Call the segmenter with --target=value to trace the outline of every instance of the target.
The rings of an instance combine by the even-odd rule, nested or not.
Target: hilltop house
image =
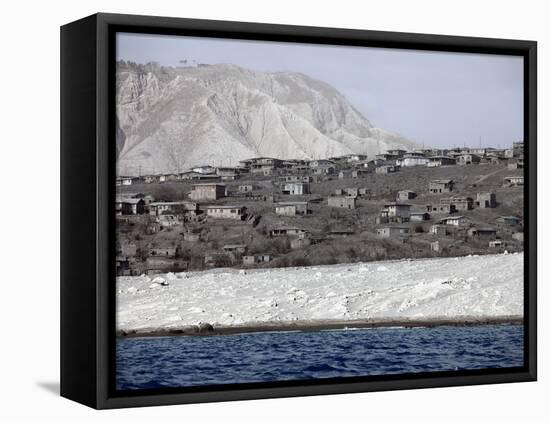
[[[470,228],[467,232],[468,236],[473,238],[486,239],[492,239],[496,238],[497,233],[496,229],[490,228]]]
[[[503,178],[504,184],[504,186],[512,187],[519,186],[523,186],[524,184],[524,176],[507,176]]]
[[[443,166],[456,165],[456,159],[450,157],[444,156],[432,156],[434,157],[429,157],[429,161],[427,164],[428,167],[439,167]]]
[[[274,228],[270,230],[270,236],[272,237],[285,236],[298,236],[302,237],[309,233],[305,230],[300,228],[292,227],[277,227],[279,228]]]
[[[290,216],[305,215],[310,212],[308,208],[308,202],[281,202],[275,205],[275,211],[277,215]]]
[[[445,225],[454,226],[462,226],[467,223],[467,219],[463,216],[456,216],[452,217],[447,217],[441,220],[440,223]]]
[[[462,154],[457,157],[457,164],[461,165],[465,165],[474,164],[480,163],[481,159],[478,155],[472,154]]]
[[[479,208],[494,208],[497,206],[496,197],[495,193],[477,193],[476,204]]]
[[[117,215],[143,214],[145,209],[145,203],[143,199],[139,198],[125,198],[127,197],[122,198],[118,197],[115,202],[115,210]]]
[[[384,205],[384,208],[388,213],[389,218],[393,217],[410,218],[410,213],[411,205],[402,203],[393,202],[388,204]]]
[[[282,190],[282,193],[288,195],[303,195],[310,194],[310,187],[309,183],[297,182],[291,182],[293,183],[288,183],[284,184],[284,186]]]
[[[226,196],[226,188],[225,184],[213,183],[202,183],[198,184],[194,184],[192,187],[192,191],[189,194],[189,198],[196,201],[205,200],[216,200],[222,198]]]
[[[397,200],[400,201],[404,201],[413,199],[417,197],[417,196],[416,192],[409,190],[402,190],[397,192]]]
[[[402,158],[397,160],[395,164],[403,167],[424,166],[429,163],[430,159],[422,153],[406,153]]]
[[[380,238],[396,238],[406,236],[410,234],[410,227],[389,226],[377,229],[377,236]]]
[[[416,222],[430,220],[430,214],[426,212],[411,212],[410,215],[410,220],[411,222],[416,221]]]
[[[453,184],[454,186],[453,180],[448,179],[445,179],[441,180],[433,180],[429,182],[429,192],[433,194],[445,193],[450,192],[453,190]]]
[[[185,201],[178,201],[176,202],[153,202],[149,204],[149,214],[155,216],[159,216],[163,214],[184,214],[190,212],[196,213],[198,211],[198,207],[197,203],[193,202]]]
[[[335,165],[332,161],[324,159],[319,159],[317,160],[313,160],[309,162],[309,167],[314,174],[323,175],[333,174],[335,170]]]
[[[454,210],[471,210],[473,207],[473,199],[470,197],[462,197],[454,196],[456,197],[442,198],[440,201],[441,205],[454,205]]]
[[[328,199],[328,206],[330,207],[334,207],[350,209],[355,209],[356,207],[357,197],[355,196],[329,196]]]
[[[211,205],[206,208],[208,218],[215,218],[239,220],[244,220],[246,216],[246,207],[242,206],[224,205]]]
[[[513,226],[518,225],[521,223],[521,219],[519,217],[511,216],[499,216],[501,217],[497,218],[497,222],[508,226]]]
[[[161,227],[171,227],[176,226],[181,223],[180,222],[176,215],[165,214],[158,216],[158,221]]]
[[[445,225],[435,224],[437,225],[432,225],[430,228],[430,233],[436,236],[446,236],[447,234],[447,228]]]
[[[269,262],[271,260],[271,256],[268,254],[258,254],[254,255],[245,255],[241,258],[243,258],[243,265],[248,266]]]
[[[378,167],[374,170],[378,174],[386,174],[393,173],[397,171],[397,167],[392,165],[384,165],[382,166]]]

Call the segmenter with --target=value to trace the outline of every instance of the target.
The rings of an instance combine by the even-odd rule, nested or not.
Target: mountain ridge
[[[414,148],[416,144],[400,136],[376,127],[349,103],[341,93],[327,83],[301,73],[287,72],[258,72],[231,64],[201,65],[194,67],[165,67],[154,64],[140,65],[129,62],[118,62],[116,73],[116,132],[118,173],[130,176],[149,173],[181,172],[191,167],[204,164],[225,165],[236,165],[238,161],[255,156],[266,156],[287,159],[292,158],[313,159],[355,153],[373,155],[391,148]]]

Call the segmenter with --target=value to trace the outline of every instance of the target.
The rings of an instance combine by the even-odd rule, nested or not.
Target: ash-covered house
[[[149,245],[148,248],[148,256],[156,256],[171,257],[175,257],[177,252],[177,247],[172,245],[168,246],[157,246]]]
[[[248,249],[247,245],[243,244],[226,244],[228,245],[224,245],[223,249],[225,253],[229,255],[233,260],[240,258],[247,253]]]
[[[507,176],[503,178],[503,185],[506,187],[524,186],[524,176]]]
[[[522,220],[518,217],[514,216],[501,216],[496,219],[498,223],[509,226],[515,226],[520,224]]]
[[[219,183],[200,183],[192,185],[192,190],[189,194],[189,198],[196,201],[205,200],[216,200],[222,198],[226,196],[226,185]]]
[[[158,217],[158,221],[161,227],[171,227],[179,225],[181,223],[177,216],[168,214],[163,214]]]
[[[283,183],[309,183],[313,182],[313,177],[308,175],[288,175],[284,176],[282,176],[278,179]]]
[[[500,240],[491,240],[493,241],[489,241],[489,248],[504,248],[506,247],[506,243],[504,241]]]
[[[475,203],[477,207],[482,208],[493,208],[497,207],[496,194],[494,193],[477,193],[476,199]]]
[[[442,179],[440,180],[433,180],[429,182],[429,184],[428,188],[429,192],[433,194],[446,193],[451,192],[453,189],[454,184],[453,180],[449,179]]]
[[[440,224],[451,226],[462,226],[466,224],[467,223],[467,219],[463,216],[453,216],[451,217],[447,217],[443,219],[441,219]]]
[[[178,180],[178,175],[174,173],[168,173],[170,174],[165,174],[159,175],[159,180],[158,178],[159,183],[170,182]]]
[[[341,196],[329,196],[327,201],[329,207],[335,207],[349,209],[355,209],[357,205],[357,196]]]
[[[145,211],[145,204],[144,200],[140,198],[136,198],[118,197],[115,202],[115,209],[117,215],[122,215],[143,214]]]
[[[307,215],[310,211],[308,207],[308,202],[280,202],[275,205],[275,211],[277,215],[288,216],[292,216]]]
[[[399,156],[386,152],[388,153],[381,153],[376,155],[375,158],[376,159],[382,162],[388,162],[393,161],[399,158]]]
[[[356,169],[351,172],[351,178],[355,178],[354,179],[366,177],[369,173],[369,171],[365,169]]]
[[[395,157],[395,158],[399,158],[403,156],[407,151],[402,149],[391,149],[387,151],[387,155],[388,154]]]
[[[518,169],[524,169],[524,160],[523,153],[520,157],[513,159],[511,159],[508,163],[507,167],[511,170]]]
[[[309,166],[310,170],[313,174],[320,175],[329,175],[335,173],[335,165],[332,161],[325,159],[316,159],[318,160],[313,160],[309,162]]]
[[[439,201],[441,205],[453,205],[455,211],[458,210],[465,211],[473,209],[473,202],[474,204],[473,198],[469,197],[465,197],[453,196],[454,197],[443,198]]]
[[[270,230],[270,236],[272,237],[287,236],[297,236],[302,237],[307,235],[308,231],[304,229],[300,228],[292,227],[278,227]]]
[[[444,156],[432,156],[434,157],[429,157],[429,161],[427,164],[428,167],[436,167],[447,166],[456,165],[456,159],[450,157]]]
[[[377,228],[377,236],[380,238],[398,238],[410,235],[410,228],[402,226],[387,226],[389,227]]]
[[[253,184],[242,184],[238,186],[238,191],[246,193],[247,192],[251,192],[258,188]]]
[[[243,220],[246,218],[246,207],[242,206],[234,205],[211,205],[206,207],[207,214],[208,218],[222,219]]]
[[[410,221],[413,222],[418,222],[430,220],[431,216],[428,212],[411,212],[410,215]]]
[[[271,256],[268,254],[257,254],[255,255],[245,255],[242,257],[243,261],[243,265],[247,266],[251,266],[256,264],[260,264],[268,262],[271,260]]]
[[[410,210],[412,206],[408,204],[394,202],[390,203],[384,205],[384,210],[387,210],[388,214],[388,217],[393,218],[391,217],[404,218],[410,218]]]
[[[309,183],[299,182],[293,182],[289,183],[285,183],[282,189],[282,194],[289,195],[303,195],[310,194],[311,192]]]
[[[436,236],[446,236],[447,234],[447,229],[446,225],[436,224],[437,225],[432,225],[430,228],[430,233]]]
[[[203,174],[215,174],[216,172],[216,168],[210,165],[199,165],[201,166],[196,166],[192,168],[191,167],[191,171]]]
[[[198,212],[198,207],[197,203],[188,201],[177,201],[175,202],[153,202],[149,204],[149,214],[157,217],[163,214],[188,214],[186,213],[195,214]]]
[[[467,235],[472,238],[483,239],[492,239],[496,238],[497,234],[497,230],[493,228],[471,228],[467,230]]]
[[[467,153],[469,154],[462,154],[457,157],[457,164],[460,165],[464,165],[477,164],[481,162],[481,157],[475,154],[471,154]]]
[[[201,181],[210,180],[218,180],[219,176],[215,174],[204,174],[199,172],[191,171],[186,171],[178,174],[178,180],[203,180]]]
[[[400,201],[405,201],[413,199],[417,197],[417,196],[416,192],[409,190],[402,190],[397,192],[397,200]]]
[[[117,177],[115,183],[116,186],[127,186],[132,185],[134,178],[130,177],[119,176],[121,177]]]
[[[377,167],[374,171],[378,174],[385,174],[394,173],[396,172],[398,168],[396,166],[390,165],[382,165],[384,166]]]
[[[424,153],[415,152],[406,154],[401,158],[396,160],[397,165],[402,167],[425,166],[430,162],[430,158],[426,157]]]
[[[260,174],[265,176],[269,176],[275,174],[282,166],[283,161],[279,159],[267,157],[258,157],[240,161],[240,164],[244,167],[248,169],[251,174]]]

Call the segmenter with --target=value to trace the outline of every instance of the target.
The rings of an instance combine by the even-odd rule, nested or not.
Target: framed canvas
[[[61,395],[95,408],[107,408],[528,381],[536,380],[536,42],[106,14],[97,14],[61,27]]]

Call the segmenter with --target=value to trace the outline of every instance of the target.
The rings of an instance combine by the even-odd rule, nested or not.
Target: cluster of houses
[[[273,215],[282,218],[313,215],[312,204],[316,203],[335,209],[355,210],[361,203],[361,199],[369,199],[371,193],[365,188],[356,187],[338,188],[325,197],[312,198],[312,184],[328,180],[365,178],[370,173],[391,174],[405,167],[420,166],[433,167],[470,165],[484,163],[506,163],[509,169],[523,169],[523,143],[517,141],[511,149],[477,148],[425,149],[409,152],[399,149],[390,150],[370,160],[364,154],[353,154],[325,159],[293,159],[289,160],[261,157],[240,161],[237,166],[198,166],[181,173],[117,178],[117,186],[184,181],[190,182],[186,201],[157,201],[150,195],[118,191],[115,204],[116,214],[122,218],[137,216],[148,216],[145,234],[156,234],[166,228],[182,228],[182,240],[189,242],[200,242],[208,239],[209,227],[216,224],[257,224],[261,216],[254,216],[240,199],[270,202]],[[435,179],[428,182],[424,193],[407,190],[398,191],[394,200],[383,205],[373,220],[377,226],[374,232],[377,238],[403,240],[416,234],[417,223],[433,222],[428,232],[437,239],[430,244],[433,251],[440,252],[446,245],[446,237],[457,228],[462,228],[470,239],[487,240],[489,248],[504,248],[506,244],[494,228],[472,226],[466,212],[475,209],[492,209],[498,206],[496,192],[479,192],[473,197],[455,195],[455,182],[451,179]],[[177,259],[179,249],[175,246],[159,248],[151,246],[140,258],[145,262],[140,268],[135,246],[130,243],[122,248],[117,259],[117,273],[129,274],[139,269],[148,273],[187,270],[189,263]],[[203,259],[204,267],[240,264],[246,266],[262,265],[273,260],[272,254],[249,254],[247,243],[229,243],[219,246],[218,251],[205,253]],[[330,239],[344,238],[355,234],[351,229],[332,230],[317,234],[292,226],[279,225],[269,229],[269,238],[283,237],[289,241],[290,249],[295,250]],[[503,177],[502,186],[515,187],[524,185],[524,176],[515,174]],[[511,227],[521,225],[521,219],[515,216],[500,216],[495,223]],[[430,196],[430,204],[416,205],[408,203],[422,194]],[[519,229],[512,239],[521,242],[523,234]],[[269,194],[264,193],[266,187],[270,187]]]

